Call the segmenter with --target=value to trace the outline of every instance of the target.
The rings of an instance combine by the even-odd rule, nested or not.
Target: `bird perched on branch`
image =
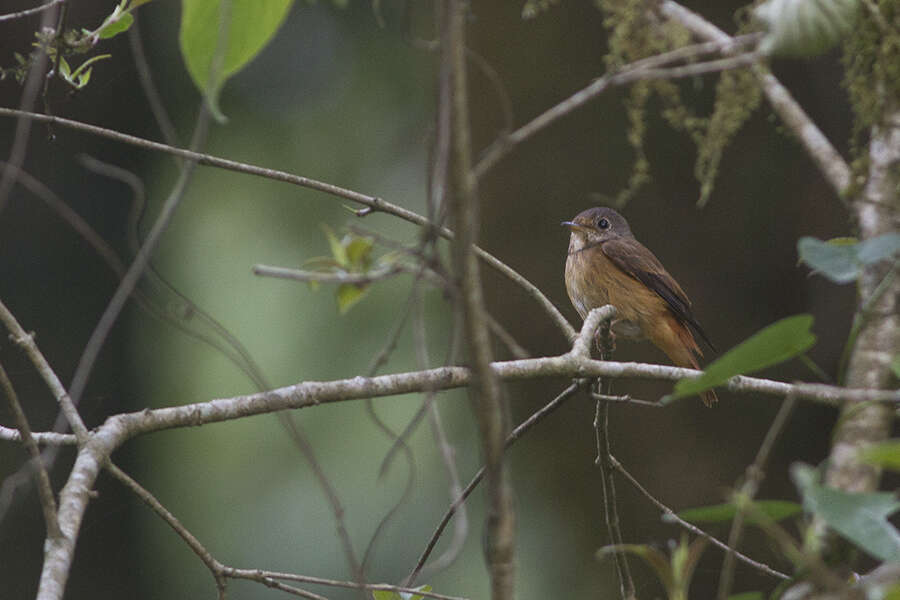
[[[611,324],[614,335],[632,339],[648,339],[668,356],[676,366],[699,369],[698,358],[703,355],[696,340],[697,335],[714,349],[707,336],[693,315],[688,297],[651,251],[636,240],[625,218],[611,208],[597,207],[584,210],[572,220],[561,223],[571,231],[565,270],[565,282],[569,297],[582,319],[593,309],[610,303],[617,308],[617,319]],[[705,405],[710,406],[718,400],[715,392],[710,390],[700,394]]]

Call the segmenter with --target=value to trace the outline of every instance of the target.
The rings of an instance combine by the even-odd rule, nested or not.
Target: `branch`
[[[850,168],[820,130],[786,89],[768,69],[760,65],[754,65],[753,70],[761,86],[773,109],[787,126],[799,140],[838,196],[842,197],[851,180]],[[681,24],[699,38],[724,44],[734,39],[698,14],[672,0],[664,0],[658,8],[662,15]]]
[[[669,68],[659,68],[668,63],[712,53],[732,51],[758,39],[758,35],[748,35],[687,46],[639,60],[624,66],[618,71],[599,78],[589,85],[544,112],[510,134],[501,137],[487,149],[474,170],[476,177],[481,177],[520,144],[541,130],[610,89],[641,81],[656,79],[675,79],[736,68],[753,64],[761,58],[753,52],[721,60]]]
[[[58,522],[56,512],[56,504],[49,478],[46,468],[41,459],[39,448],[33,436],[26,416],[19,402],[15,391],[4,368],[0,364],[0,387],[6,395],[10,408],[15,417],[19,434],[26,449],[31,456],[31,461],[37,485],[39,498],[45,521],[48,538],[59,538],[62,534]]]
[[[305,177],[184,149],[72,120],[54,116],[0,107],[0,116],[26,118],[39,122],[54,124],[149,150],[165,153],[195,161],[199,164],[267,178],[319,191],[364,205],[369,209],[366,214],[377,211],[392,215],[421,227],[433,227],[427,218],[377,197],[371,196]],[[556,307],[537,287],[516,271],[486,251],[477,246],[473,249],[477,257],[519,286],[540,305],[557,327],[571,343],[575,336],[575,331]],[[443,238],[452,240],[455,234],[447,228],[434,228]]]
[[[45,4],[33,8],[11,13],[0,15],[0,22],[22,18],[47,10],[66,1],[67,0],[52,0]]]
[[[469,389],[479,426],[482,452],[485,466],[487,516],[485,542],[486,561],[491,581],[491,599],[496,600],[512,600],[514,596],[515,536],[515,513],[508,471],[503,461],[504,447],[508,427],[505,414],[508,408],[505,388],[491,366],[493,360],[491,342],[478,262],[474,249],[480,224],[477,182],[471,168],[471,134],[470,130],[465,45],[465,27],[469,3],[459,0],[446,0],[441,43],[442,59],[440,101],[450,106],[450,174],[448,203],[456,234],[453,246],[454,270],[459,283],[459,297],[469,358],[472,364],[472,375]]]
[[[708,540],[721,549],[733,553],[736,558],[760,571],[777,578],[785,580],[791,579],[788,575],[752,559],[732,548],[706,532],[681,518],[670,508],[657,499],[644,488],[624,467],[614,456],[610,456],[612,466],[618,471],[642,494],[663,512],[666,516],[685,529]]]

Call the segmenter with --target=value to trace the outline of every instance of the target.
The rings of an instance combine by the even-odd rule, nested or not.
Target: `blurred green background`
[[[225,87],[220,103],[230,122],[212,127],[207,152],[335,183],[424,213],[434,109],[437,54],[417,42],[434,38],[431,7],[412,2],[381,1],[382,27],[366,1],[341,9],[325,1],[297,4],[272,43]],[[824,238],[852,233],[847,213],[815,168],[764,105],[727,149],[709,206],[697,211],[693,144],[652,116],[647,145],[654,180],[623,210],[638,238],[655,252],[692,298],[696,313],[721,351],[783,316],[814,313],[819,341],[809,355],[833,375],[854,306],[853,289],[833,286],[797,266],[795,243],[802,234]],[[340,230],[348,221],[411,244],[417,229],[384,214],[355,219],[338,198],[270,181],[200,166],[154,261],[158,271],[244,343],[274,385],[360,375],[385,342],[410,293],[409,276],[382,284],[344,317],[338,314],[331,290],[253,276],[256,263],[295,266],[329,251],[321,224]],[[164,503],[218,559],[230,565],[350,579],[326,496],[274,415],[157,434],[130,441],[113,458]],[[483,179],[481,245],[534,282],[575,322],[562,280],[568,234],[559,223],[625,186],[633,157],[626,138],[623,90],[604,95],[527,141]],[[595,550],[606,544],[590,402],[579,396],[543,422],[509,453],[519,521],[517,586],[519,598],[603,597],[615,591],[612,563],[595,561]],[[39,200],[17,186],[0,220],[0,296],[39,343],[64,382],[69,382],[85,342],[115,287],[116,280],[87,245]],[[675,509],[720,502],[751,460],[778,405],[776,399],[719,392],[722,402],[711,411],[692,400],[663,410],[614,406],[611,419],[614,453],[655,495]],[[520,125],[605,73],[602,15],[591,2],[565,2],[532,21],[521,20],[522,1],[473,3],[468,43],[500,75]],[[104,473],[84,522],[67,598],[213,598],[213,578],[161,520]],[[127,310],[101,355],[80,409],[90,426],[117,412],[188,403],[254,391],[247,378],[218,353],[133,307]],[[84,170],[75,159],[83,152],[133,171],[143,179],[153,212],[178,175],[171,158],[55,127],[33,126],[25,166],[125,253],[130,191],[123,185]],[[408,467],[401,458],[379,479],[378,467],[390,444],[357,401],[296,413],[344,504],[349,535],[361,556],[379,521],[401,495]],[[370,563],[370,580],[396,582],[409,572],[449,501],[446,473],[425,421],[411,439],[415,454],[415,490],[379,538]],[[107,45],[114,58],[96,66],[90,86],[74,95],[57,88],[51,97],[55,114],[150,138],[161,139],[139,87],[126,37],[120,36]],[[156,82],[186,145],[199,104],[177,51],[178,3],[153,2],[139,10],[139,24]],[[43,525],[34,490],[19,490],[0,522],[0,598],[33,597],[42,560]],[[775,62],[774,69],[842,153],[852,127],[837,52],[812,60]],[[796,498],[786,469],[790,462],[823,460],[835,411],[804,404],[797,410],[772,460],[760,497]],[[536,305],[507,280],[483,269],[490,312],[535,356],[563,353],[566,342]],[[473,494],[466,545],[452,567],[424,581],[446,593],[484,599],[490,591],[482,557],[482,493]],[[464,484],[479,466],[476,429],[464,391],[441,393],[438,401]],[[3,335],[0,354],[36,430],[46,430],[55,418],[53,402],[33,369]],[[625,541],[666,545],[682,535],[622,481],[618,489]],[[484,73],[470,69],[474,142],[483,149],[503,127],[500,102]],[[431,361],[441,365],[452,327],[450,306],[438,290],[424,295]],[[518,423],[568,385],[561,379],[509,385],[513,420]],[[26,52],[39,18],[0,24],[0,64],[11,66],[13,51]],[[378,414],[401,429],[423,400],[407,396],[375,401]],[[708,549],[696,576],[691,597],[711,597],[723,556]],[[71,2],[69,25],[96,27],[112,2]],[[687,2],[729,32],[738,2]],[[408,327],[384,372],[412,371],[417,366]],[[613,391],[653,400],[671,389],[662,384],[618,380]],[[650,344],[619,343],[616,359],[667,362]],[[711,105],[713,77],[681,83],[701,111]],[[662,597],[664,592],[647,568],[634,563],[640,598]],[[25,455],[19,446],[0,444],[0,477],[17,471]],[[283,595],[255,583],[232,583],[232,598],[273,598]],[[736,590],[771,589],[775,583],[739,565]],[[796,361],[764,373],[778,379],[814,378]],[[17,107],[21,88],[11,80],[0,82],[0,106]],[[755,557],[774,560],[763,539],[750,532],[745,550]],[[52,473],[61,487],[73,454],[66,452]],[[0,141],[9,149],[16,123],[2,119]],[[359,596],[352,591],[310,587],[332,599]],[[7,0],[3,12],[32,6]]]

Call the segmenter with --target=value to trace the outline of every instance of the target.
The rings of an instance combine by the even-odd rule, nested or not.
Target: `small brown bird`
[[[632,339],[648,339],[680,367],[699,368],[698,359],[702,354],[694,335],[700,336],[712,348],[713,346],[692,313],[690,301],[680,286],[665,269],[653,253],[635,239],[626,220],[612,208],[597,207],[583,211],[572,220],[561,223],[571,231],[565,270],[565,281],[569,298],[583,320],[592,309],[611,303],[618,309],[617,319],[612,323],[612,331],[617,335]],[[710,406],[718,400],[715,392],[710,390],[700,394],[705,405]]]

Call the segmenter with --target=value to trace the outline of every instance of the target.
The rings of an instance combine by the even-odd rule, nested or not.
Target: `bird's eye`
[[[605,218],[602,218],[598,220],[597,225],[600,229],[608,229],[610,225],[609,221]]]

